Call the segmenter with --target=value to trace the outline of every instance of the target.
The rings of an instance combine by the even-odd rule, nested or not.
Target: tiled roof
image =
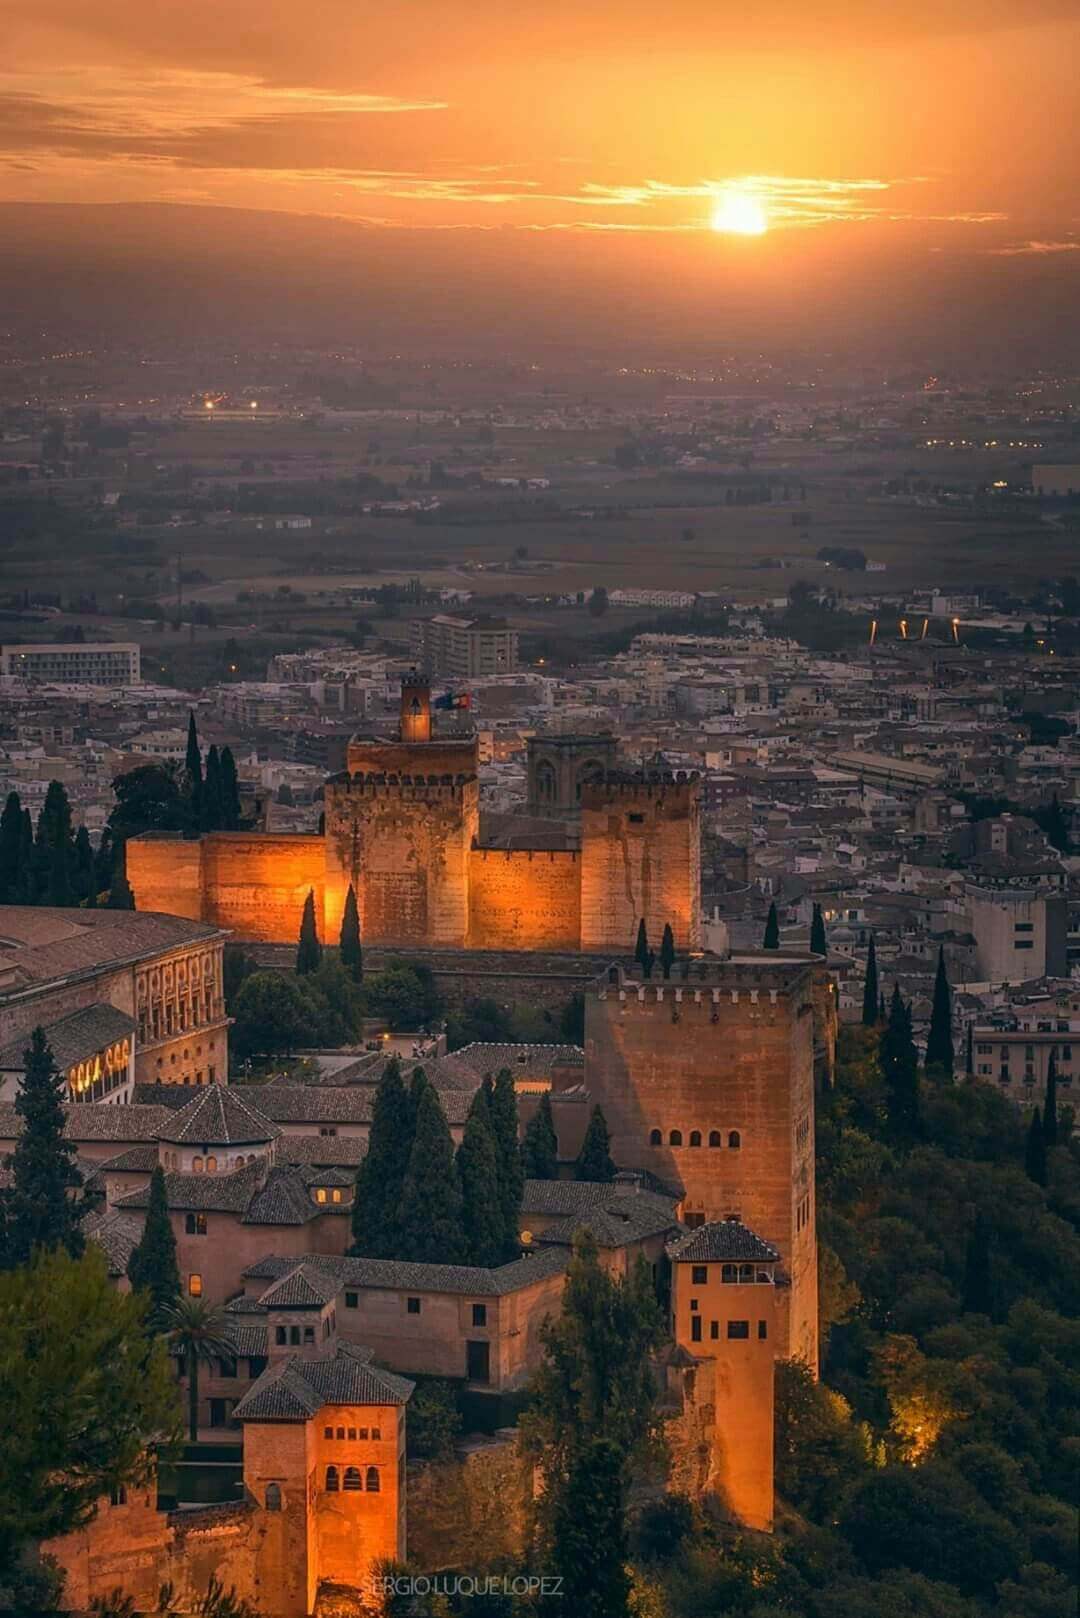
[[[65,1138],[77,1143],[86,1142],[114,1141],[121,1144],[158,1140],[169,1118],[167,1110],[161,1107],[94,1103],[75,1103],[65,1106]],[[1,1103],[0,1108],[0,1140],[15,1140],[22,1131],[22,1121],[13,1103]]]
[[[5,968],[13,969],[18,986],[45,985],[78,974],[91,974],[123,964],[131,964],[192,944],[224,936],[219,927],[161,913],[15,906],[0,908],[0,943],[6,945],[3,954]]]
[[[172,1111],[178,1111],[189,1104],[191,1099],[191,1087],[180,1083],[156,1083],[144,1081],[137,1081],[133,1088],[133,1104],[155,1105],[165,1107]]]
[[[339,1343],[335,1356],[317,1359],[290,1358],[268,1368],[234,1409],[233,1416],[239,1420],[309,1420],[328,1404],[371,1405],[405,1405],[415,1385],[404,1377],[373,1367],[369,1361],[369,1351]]]
[[[133,1034],[136,1026],[134,1020],[113,1006],[103,1003],[97,1003],[45,1026],[45,1033],[57,1068],[62,1071],[102,1051],[105,1047]],[[12,1041],[0,1051],[0,1070],[23,1072],[24,1054],[31,1037],[27,1034]]]
[[[257,1107],[239,1094],[236,1088],[216,1083],[205,1087],[184,1107],[168,1119],[161,1132],[161,1138],[171,1143],[187,1143],[206,1146],[217,1145],[223,1146],[261,1144],[277,1137],[281,1131]]]
[[[242,1223],[250,1225],[301,1225],[321,1216],[322,1212],[347,1211],[344,1205],[315,1205],[299,1171],[290,1167],[277,1167],[270,1170],[265,1182],[252,1198],[244,1213]]]
[[[368,1143],[364,1138],[356,1136],[325,1136],[313,1134],[301,1136],[282,1135],[278,1148],[278,1159],[295,1164],[324,1168],[334,1165],[356,1169],[366,1156]]]
[[[654,1198],[631,1195],[611,1199],[608,1203],[591,1208],[580,1214],[561,1219],[538,1235],[536,1239],[541,1244],[572,1245],[576,1233],[584,1228],[591,1231],[600,1247],[615,1249],[677,1229],[678,1225],[672,1206]]]
[[[156,1143],[147,1143],[131,1147],[113,1157],[94,1165],[96,1172],[102,1174],[108,1171],[114,1172],[151,1174],[159,1162],[158,1148]]]
[[[126,1275],[128,1262],[131,1253],[141,1238],[143,1221],[113,1210],[88,1214],[82,1226],[85,1235],[103,1249],[106,1256],[109,1276],[116,1279]]]
[[[347,1287],[437,1292],[481,1296],[501,1296],[524,1289],[538,1280],[562,1273],[569,1262],[569,1255],[564,1248],[552,1247],[494,1269],[312,1254],[305,1262],[327,1271],[338,1280],[339,1289]],[[275,1280],[296,1266],[296,1259],[270,1255],[243,1271],[245,1278]]]
[[[542,1079],[549,1076],[553,1066],[582,1066],[584,1061],[584,1053],[580,1046],[569,1044],[472,1042],[454,1053],[454,1060],[469,1066],[481,1079],[487,1073],[495,1075],[504,1067],[516,1078]]]
[[[780,1258],[779,1252],[738,1221],[708,1222],[668,1245],[668,1252],[673,1261],[702,1263],[712,1261],[746,1261],[776,1263]]]
[[[617,1183],[527,1179],[524,1184],[521,1213],[537,1214],[566,1215],[579,1214],[597,1206],[605,1205],[616,1198],[638,1197],[646,1201],[671,1203],[676,1199],[659,1197],[651,1191],[637,1192]]]
[[[300,1264],[268,1288],[259,1298],[259,1303],[266,1309],[322,1307],[336,1296],[339,1290],[338,1282],[325,1272],[307,1264]]]
[[[263,1163],[254,1163],[226,1173],[168,1173],[164,1176],[168,1208],[174,1211],[191,1211],[244,1213],[260,1186],[265,1167]],[[117,1199],[115,1206],[122,1209],[145,1209],[149,1201],[149,1185],[125,1194]]]
[[[338,1087],[281,1085],[275,1083],[260,1087],[257,1092],[257,1107],[268,1118],[280,1124],[313,1123],[371,1123],[375,1086],[359,1085]],[[439,1091],[439,1099],[450,1125],[465,1124],[472,1097],[467,1092]]]

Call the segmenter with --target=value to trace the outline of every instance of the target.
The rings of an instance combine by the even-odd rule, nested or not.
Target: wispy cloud
[[[1080,240],[1030,240],[1026,242],[995,247],[985,250],[992,255],[1005,257],[1028,256],[1045,256],[1080,251]]]

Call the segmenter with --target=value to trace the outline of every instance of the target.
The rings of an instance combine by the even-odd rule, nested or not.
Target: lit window
[[[202,1276],[196,1273],[190,1273],[188,1283],[188,1292],[191,1297],[200,1297],[203,1291]]]

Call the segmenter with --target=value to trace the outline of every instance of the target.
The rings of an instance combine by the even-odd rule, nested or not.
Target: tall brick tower
[[[409,675],[402,682],[399,740],[358,736],[348,743],[346,772],[330,779],[325,788],[325,939],[336,941],[348,886],[355,886],[363,936],[366,942],[457,948],[465,946],[469,928],[469,852],[480,825],[476,738],[471,735],[437,736],[432,727],[430,685],[425,676]]]
[[[613,772],[582,785],[581,846],[581,948],[586,951],[610,949],[631,953],[640,921],[644,917],[651,946],[658,950],[665,925],[672,925],[677,949],[695,949],[700,941],[700,782],[696,773],[655,772],[631,774]]]
[[[591,1100],[601,1105],[612,1135],[612,1155],[620,1168],[648,1170],[683,1193],[683,1218],[689,1225],[738,1218],[778,1251],[775,1345],[778,1355],[798,1355],[817,1368],[817,1265],[814,1181],[814,1011],[812,958],[771,951],[677,963],[670,980],[642,982],[615,965],[586,995],[585,1081]]]

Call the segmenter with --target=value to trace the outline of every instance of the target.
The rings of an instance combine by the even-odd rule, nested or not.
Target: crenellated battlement
[[[419,801],[460,800],[465,796],[469,787],[479,787],[476,774],[460,772],[456,774],[375,772],[343,772],[329,779],[326,786],[360,797],[397,797],[413,802]]]
[[[612,797],[653,797],[681,790],[685,792],[699,786],[702,777],[698,771],[637,771],[614,770],[595,775],[582,786],[582,801],[587,803],[596,798],[605,800]]]

